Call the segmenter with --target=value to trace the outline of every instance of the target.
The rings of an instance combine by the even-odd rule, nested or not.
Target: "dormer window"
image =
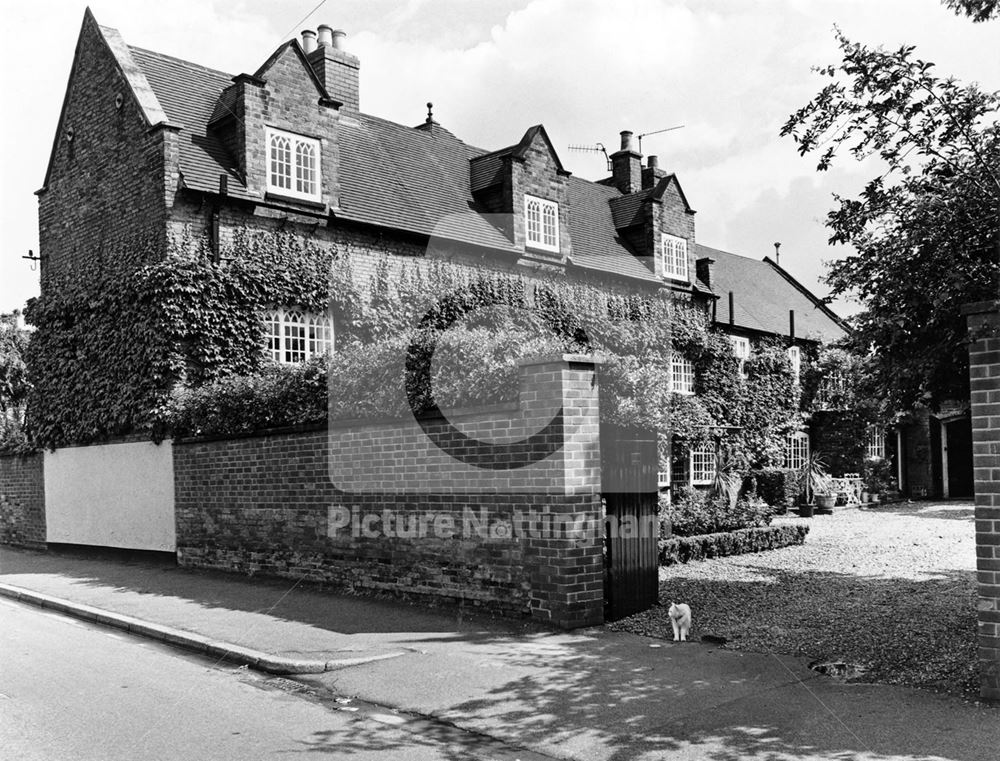
[[[679,280],[688,281],[687,264],[687,239],[679,238],[675,235],[668,235],[664,232],[660,249],[660,276],[668,277],[672,280]]]
[[[267,188],[268,192],[293,198],[320,202],[320,145],[318,140],[270,128],[266,128],[266,136],[268,151],[267,176]]]
[[[661,276],[663,277],[687,282],[689,278],[688,272],[687,239],[663,233],[661,244]]]
[[[532,196],[525,195],[525,214],[526,246],[559,253],[559,212],[557,203]]]

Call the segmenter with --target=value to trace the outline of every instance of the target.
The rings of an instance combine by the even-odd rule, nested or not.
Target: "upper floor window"
[[[880,460],[885,458],[885,434],[884,430],[877,426],[870,426],[868,430],[868,435],[866,445],[866,455],[868,459],[875,460]]]
[[[738,359],[739,365],[739,371],[742,377],[746,377],[745,364],[746,360],[750,357],[751,347],[749,338],[742,336],[730,336],[729,338],[732,344],[734,356]]]
[[[670,278],[688,281],[687,239],[663,233],[661,249],[661,276]]]
[[[267,178],[267,188],[269,192],[307,200],[320,201],[320,145],[318,140],[273,129],[267,127],[266,136],[268,151]]]
[[[301,362],[312,357],[333,353],[333,327],[329,317],[292,309],[276,309],[265,315],[265,330],[268,356],[276,362],[287,364]]]
[[[791,364],[793,381],[797,385],[799,384],[801,372],[801,349],[797,346],[788,347],[787,354]]]
[[[525,217],[526,241],[528,246],[554,252],[559,252],[559,212],[557,203],[532,196],[525,195]]]
[[[784,467],[796,470],[803,468],[809,457],[809,440],[808,433],[802,431],[788,434],[785,444],[785,450]]]
[[[688,359],[675,353],[671,358],[671,391],[683,394],[694,394],[694,368],[692,362]]]

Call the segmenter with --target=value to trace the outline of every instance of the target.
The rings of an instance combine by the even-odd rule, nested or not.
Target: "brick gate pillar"
[[[962,309],[967,318],[972,340],[970,347],[971,409],[976,502],[975,515],[978,595],[978,639],[981,670],[981,694],[984,699],[1000,700],[1000,300],[967,305]]]

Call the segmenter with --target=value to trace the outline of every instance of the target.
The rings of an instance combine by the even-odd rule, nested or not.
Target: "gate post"
[[[520,405],[526,415],[537,414],[537,428],[542,428],[556,410],[563,409],[563,447],[553,455],[555,469],[537,491],[527,495],[533,517],[526,529],[525,559],[531,586],[531,617],[565,628],[599,625],[603,622],[603,599],[602,520],[598,386],[595,358],[581,355],[562,355],[523,361],[520,367]]]
[[[981,694],[984,699],[1000,701],[1000,300],[966,305],[963,309],[973,340],[969,346],[974,477],[976,497],[975,518],[978,591],[978,638],[981,673]]]

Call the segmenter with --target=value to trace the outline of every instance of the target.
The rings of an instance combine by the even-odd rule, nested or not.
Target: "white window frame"
[[[525,240],[527,247],[556,253],[560,252],[559,239],[559,206],[556,202],[525,194],[524,201]]]
[[[746,360],[751,356],[751,346],[749,338],[744,336],[728,336],[733,348],[733,355],[738,359],[740,375],[745,378],[746,374],[745,366]]]
[[[670,373],[671,391],[675,393],[690,395],[694,395],[694,384],[695,376],[693,363],[687,358],[679,354],[675,353],[671,356],[670,367]]]
[[[878,426],[869,426],[866,444],[866,456],[868,460],[878,461],[885,459],[886,447],[886,442],[885,431]]]
[[[332,320],[328,315],[320,315],[293,308],[276,308],[266,313],[264,319],[267,356],[274,361],[281,364],[294,364],[319,356],[332,354],[334,350],[334,332]]]
[[[792,367],[792,375],[794,383],[797,387],[800,383],[802,355],[801,354],[801,348],[797,346],[792,346],[787,349],[787,355]]]
[[[292,198],[316,202],[320,202],[322,197],[321,150],[320,140],[277,129],[266,126],[265,131],[266,153],[266,186],[268,192]],[[287,151],[284,156],[275,156],[274,151],[276,143],[281,140],[286,141]],[[312,162],[303,162],[303,157],[311,154]],[[275,171],[279,164],[283,171],[279,173]],[[305,185],[311,185],[311,190],[303,189]]]
[[[703,445],[689,450],[690,483],[694,486],[709,485],[714,481],[716,473],[716,455],[715,448],[710,445]]]
[[[690,281],[687,251],[687,239],[665,233],[661,233],[660,273],[662,277],[685,282]]]
[[[809,457],[810,451],[809,435],[807,431],[798,431],[787,434],[785,444],[784,467],[793,470],[797,470],[804,466]]]

